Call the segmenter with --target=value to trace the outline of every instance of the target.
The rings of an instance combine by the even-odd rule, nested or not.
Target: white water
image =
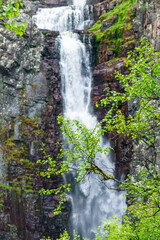
[[[95,128],[97,121],[96,117],[90,114],[90,101],[91,83],[92,79],[91,75],[91,71],[89,63],[89,56],[84,45],[78,38],[77,34],[69,33],[62,33],[60,39],[60,53],[61,59],[60,64],[61,68],[62,90],[64,105],[64,116],[72,120],[74,119],[78,120],[89,128]],[[125,206],[125,198],[123,198],[123,194],[109,189],[99,181],[95,175],[93,174],[87,182],[78,184],[73,187],[70,197],[72,204],[72,212],[71,221],[73,228],[82,236],[91,239],[94,235],[98,226],[106,219],[111,220],[113,215],[118,215],[122,218],[122,211]],[[108,173],[114,172],[114,165],[111,160],[109,154],[107,157],[99,153],[99,159],[97,163],[100,167]],[[66,182],[74,182],[74,176],[66,176]],[[109,147],[109,143],[107,142],[104,147]]]
[[[85,6],[86,2],[86,0],[73,0],[74,4],[74,5],[67,6],[54,8],[40,8],[35,16],[33,16],[33,20],[40,29],[44,29],[63,32],[64,31],[71,31],[75,29],[80,30],[84,29],[87,25],[88,27],[89,22],[91,23],[89,15],[89,11],[90,11],[88,6]]]
[[[35,17],[34,15],[34,20],[39,28],[62,31],[58,39],[60,47],[60,64],[62,87],[62,91],[64,107],[64,116],[72,120],[74,119],[78,120],[89,128],[94,128],[97,124],[97,118],[90,113],[90,96],[92,81],[92,77],[89,59],[89,54],[86,50],[85,44],[79,40],[79,36],[75,33],[69,32],[73,29],[83,29],[85,26],[85,21],[89,23],[89,15],[84,21],[84,12],[86,0],[73,0],[74,6],[62,7],[50,9],[40,9]],[[92,175],[87,183],[75,184],[69,196],[72,203],[71,224],[73,229],[83,237],[93,238],[97,228],[106,218],[110,220],[114,214],[122,217],[123,208],[126,207],[124,195],[116,191],[110,190],[98,180],[96,176]],[[106,156],[99,154],[99,158],[98,165],[107,171],[109,170],[113,172],[115,167],[110,158],[110,155]],[[72,181],[74,184],[74,175],[65,176],[67,182]],[[106,142],[105,147],[110,145]]]

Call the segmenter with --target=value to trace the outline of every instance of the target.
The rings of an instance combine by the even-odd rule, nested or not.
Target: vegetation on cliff
[[[38,187],[34,185],[34,179],[39,173],[36,162],[32,161],[29,156],[30,148],[30,142],[33,142],[34,146],[38,145],[43,134],[40,128],[40,122],[37,116],[33,119],[20,116],[17,122],[12,119],[4,120],[0,122],[0,131],[1,147],[0,151],[2,152],[4,161],[7,167],[6,166],[7,178],[5,174],[1,177],[0,188],[1,200],[2,204],[0,204],[0,211],[5,210],[6,206],[3,203],[7,196],[7,193],[12,192],[17,195],[22,199],[26,197],[26,195],[31,193],[38,194],[38,191],[34,190]],[[15,126],[18,122],[18,131],[19,132],[15,133]],[[15,168],[18,172],[16,174]]]
[[[134,17],[135,13],[135,9],[137,0],[122,0],[118,5],[114,7],[114,9],[100,16],[99,20],[97,21],[89,31],[90,31],[96,35],[97,42],[98,41],[99,41],[104,37],[113,35],[116,33],[120,37],[123,30],[128,30],[132,28],[132,21]],[[111,23],[113,23],[112,26],[108,27],[105,31],[102,32],[102,25],[104,22]]]
[[[134,158],[133,164],[135,164],[135,173],[128,177],[126,181],[116,186],[120,190],[126,190],[128,198],[128,211],[124,215],[123,226],[116,219],[111,222],[105,221],[103,231],[99,227],[99,232],[95,239],[120,239],[126,240],[130,239],[134,240],[138,239],[143,240],[148,239],[155,240],[160,238],[160,233],[159,229],[160,225],[160,188],[159,155],[160,114],[159,106],[160,94],[160,85],[159,81],[160,75],[160,53],[155,51],[153,47],[147,42],[142,41],[141,46],[136,48],[134,53],[129,54],[126,64],[130,71],[129,75],[124,75],[118,72],[115,75],[122,85],[124,91],[120,93],[107,89],[106,94],[106,98],[101,101],[100,105],[104,106],[108,106],[109,110],[107,114],[101,123],[103,127],[102,129],[98,128],[93,130],[89,130],[77,121],[64,120],[61,116],[59,119],[62,124],[62,130],[67,142],[73,146],[72,150],[64,145],[62,147],[60,157],[65,156],[65,161],[61,162],[57,168],[55,161],[49,158],[48,162],[49,166],[48,172],[44,174],[48,177],[52,174],[64,174],[65,172],[72,171],[72,163],[78,162],[78,167],[76,181],[85,181],[85,176],[94,173],[98,175],[102,182],[107,180],[112,179],[120,183],[119,179],[117,179],[112,175],[108,175],[103,169],[99,169],[96,165],[95,157],[97,151],[106,153],[109,149],[103,149],[100,144],[100,131],[103,134],[114,130],[119,134],[123,134],[131,137],[135,147]],[[119,103],[126,103],[136,105],[135,111],[126,116],[119,107]],[[66,232],[59,239],[69,239]]]
[[[93,26],[89,31],[93,34],[95,34],[98,47],[99,59],[103,59],[104,60],[99,63],[110,60],[110,56],[108,58],[107,56],[109,52],[109,55],[112,53],[113,58],[121,57],[125,55],[124,52],[126,52],[126,53],[135,47],[135,37],[133,31],[132,20],[133,20],[135,16],[136,4],[137,0],[121,0],[123,1],[118,1],[114,8],[111,10],[100,16],[99,19]]]
[[[23,5],[21,1],[22,0],[4,0],[0,0],[0,21],[4,24],[6,28],[12,31],[14,31],[19,35],[23,35],[24,32],[26,27],[26,23],[22,23],[18,22],[16,18],[18,17],[19,12],[19,8]]]

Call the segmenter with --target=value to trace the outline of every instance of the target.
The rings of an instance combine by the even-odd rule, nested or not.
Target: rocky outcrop
[[[95,107],[96,102],[100,102],[100,100],[106,97],[106,89],[110,89],[111,91],[115,91],[119,92],[123,91],[121,85],[115,77],[115,71],[119,71],[120,73],[127,74],[128,70],[125,65],[125,58],[121,58],[119,59],[110,61],[103,63],[100,64],[95,67],[93,74],[94,81],[94,85],[92,91],[92,97],[94,105]],[[132,144],[131,139],[127,137],[122,134],[118,134],[115,132],[110,132],[108,136],[111,142],[111,145],[114,149],[114,155],[116,163],[117,175],[119,177],[123,175],[125,178],[129,172],[130,161],[132,152]],[[95,112],[98,117],[99,121],[100,121],[104,118],[108,111],[107,107],[99,107],[94,109]],[[122,105],[123,104],[119,103],[119,107],[126,116],[128,115],[128,108],[127,103]]]
[[[68,0],[40,0],[39,3],[40,1],[40,5],[38,6],[42,7],[40,6],[45,7],[43,6],[48,7],[53,7],[60,6],[64,6],[68,4]]]
[[[136,38],[139,39],[142,37],[146,38],[152,45],[157,51],[160,51],[160,10],[160,2],[156,0],[151,1],[147,0],[146,1],[142,0],[137,2],[136,13],[136,17],[133,21],[133,26]],[[130,170],[131,174],[137,178],[138,180],[140,170],[147,166],[151,163],[157,163],[156,168],[159,169],[160,156],[159,151],[160,141],[159,136],[160,132],[159,128],[155,128],[154,130],[155,138],[154,147],[150,146],[146,143],[142,141],[134,141],[133,145],[133,149],[132,162]],[[139,106],[139,101],[140,100],[136,99],[128,105],[128,109],[130,113],[133,117]],[[158,112],[160,104],[159,101],[152,101],[151,103],[157,110]],[[136,46],[137,44],[138,46],[138,40],[137,42]],[[151,121],[150,124],[152,124]]]
[[[160,15],[159,8],[160,10],[160,5],[159,1],[155,0],[151,1],[147,0],[140,0],[137,2],[136,17],[133,22],[134,30],[137,38],[139,39],[142,37],[146,37],[159,52],[160,49]]]
[[[97,21],[101,15],[102,15],[109,11],[113,10],[117,3],[116,1],[112,1],[108,0],[106,1],[94,1],[93,5],[94,11],[94,20]]]
[[[96,19],[98,20],[94,27],[90,30],[97,35],[98,57],[98,64],[94,71],[94,84],[92,92],[93,102],[101,100],[105,95],[104,89],[108,87],[112,90],[122,91],[120,84],[114,79],[114,71],[117,70],[126,75],[127,72],[124,66],[128,51],[132,51],[134,47],[139,45],[139,41],[141,37],[146,37],[157,50],[160,51],[160,44],[159,37],[160,33],[159,28],[159,12],[160,6],[159,1],[156,0],[152,1],[138,0],[136,5],[130,9],[126,9],[128,12],[126,22],[117,20],[120,18],[119,14],[122,10],[121,5],[121,1],[104,1],[100,3],[95,3],[94,7]],[[121,135],[116,135],[116,133],[110,133],[109,136],[113,145],[115,153],[118,171],[128,173],[131,159],[133,159],[133,162],[131,172],[136,169],[136,165],[140,166],[143,159],[147,159],[147,147],[137,143],[132,145],[131,140]],[[138,104],[136,101],[129,104],[130,105],[119,106],[125,114],[131,114],[138,108]],[[100,119],[102,119],[108,110],[103,108],[98,110],[94,109]],[[149,160],[152,161],[153,152],[150,152]],[[114,14],[110,14],[110,10],[113,10]],[[140,156],[137,162],[136,156]],[[126,15],[124,11],[122,16]]]
[[[22,1],[23,3],[23,11],[31,16],[35,14],[38,8],[52,7],[65,6],[68,4],[68,0],[39,0],[35,1],[31,0],[24,0]]]
[[[44,32],[40,32],[32,22],[28,14],[21,13],[19,18],[27,23],[26,33],[21,37],[8,31],[1,26],[0,31],[0,45],[1,49],[0,66],[0,101],[1,107],[0,112],[1,124],[3,121],[3,128],[0,133],[3,153],[7,163],[5,168],[6,176],[2,173],[2,177],[9,187],[0,189],[4,202],[4,207],[0,213],[0,238],[5,240],[9,239],[18,240],[22,239],[37,240],[45,236],[52,236],[55,240],[67,225],[69,212],[67,206],[59,216],[55,216],[53,212],[59,200],[59,196],[50,195],[44,196],[37,193],[41,188],[48,189],[56,188],[62,183],[63,179],[58,176],[46,180],[41,177],[39,172],[45,170],[46,167],[42,167],[36,163],[38,159],[42,159],[43,155],[40,150],[42,142],[46,144],[46,153],[54,158],[58,155],[59,148],[56,143],[61,141],[61,136],[57,122],[57,117],[62,110],[60,87],[59,65],[58,63],[59,59],[55,44],[55,39],[58,33]],[[27,12],[30,11],[28,4]]]
[[[43,50],[44,41],[43,36],[32,23],[28,15],[22,13],[21,18],[28,23],[28,26],[25,35],[22,37],[10,32],[2,27],[0,29],[0,35],[1,41],[0,46],[1,50],[0,67],[0,80],[1,90],[0,94],[1,112],[1,118],[15,118],[21,114],[23,109],[23,114],[26,113],[29,117],[33,117],[43,109],[47,100],[47,84],[46,79],[43,74],[39,72],[41,61],[41,54]]]
[[[127,74],[129,72],[125,66],[126,57],[128,52],[134,49],[135,45],[135,34],[132,25],[132,19],[135,9],[135,5],[131,6],[130,13],[128,8],[128,15],[123,20],[119,20],[119,15],[124,11],[124,7],[120,6],[124,3],[120,1],[103,1],[94,5],[95,15],[98,21],[96,22],[94,26],[90,29],[92,33],[95,33],[97,39],[98,59],[98,63],[95,68],[93,74],[93,80],[94,82],[92,92],[92,98],[94,104],[102,99],[106,97],[105,89],[108,88],[115,91],[121,92],[123,90],[120,84],[115,78],[115,71],[119,71],[123,74]],[[129,171],[130,161],[131,163],[132,148],[132,144],[131,139],[121,134],[121,135],[116,134],[116,132],[112,132],[107,136],[110,138],[112,147],[114,148],[114,154],[116,163],[117,175],[126,177]],[[105,106],[100,108],[95,108],[95,112],[97,115],[99,120],[102,120],[106,114],[108,110]],[[119,103],[119,107],[127,117],[128,112],[128,108],[127,103],[123,105]],[[112,15],[112,9],[115,12]]]

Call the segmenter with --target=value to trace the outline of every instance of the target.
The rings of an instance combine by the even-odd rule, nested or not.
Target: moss
[[[88,30],[90,31],[96,35],[96,40],[98,43],[101,39],[103,35],[102,31],[101,33],[101,28],[102,24],[101,20],[100,20],[96,22],[91,29]]]
[[[112,59],[106,63],[106,68],[108,68],[113,66],[117,63],[116,62],[120,60],[124,62],[124,66],[127,60],[127,58],[123,57],[121,58],[116,58]]]
[[[37,84],[30,83],[29,85],[33,88],[36,88],[37,86]]]
[[[47,38],[48,34],[47,32],[43,32],[42,30],[42,34],[43,34],[45,38],[46,36]]]
[[[123,46],[135,44],[135,40],[130,40],[132,41],[126,41],[128,42],[122,45]]]
[[[96,41],[98,42],[104,37],[102,36],[107,36],[111,38],[115,32],[117,33],[117,37],[119,37],[120,39],[121,35],[120,34],[122,33],[123,29],[128,30],[130,30],[132,27],[132,19],[134,18],[135,12],[135,8],[137,0],[122,0],[122,2],[118,5],[116,5],[114,9],[102,15],[100,18],[93,26],[89,31],[90,31],[96,35]],[[117,19],[115,23],[105,31],[103,32],[101,32],[102,23],[107,21],[108,22],[109,22],[114,19],[114,15],[117,15]]]
[[[7,188],[15,191],[18,193],[22,194],[22,190],[26,193],[34,191],[33,183],[33,179],[32,179],[34,175],[38,174],[38,168],[36,168],[37,164],[35,160],[36,160],[36,156],[33,157],[33,160],[30,156],[30,143],[34,141],[34,145],[39,146],[42,140],[43,132],[40,126],[41,123],[38,117],[36,117],[33,119],[22,116],[17,119],[20,123],[19,128],[20,140],[15,140],[14,136],[14,132],[15,120],[12,119],[8,120],[3,120],[0,124],[1,151],[3,152],[3,156],[7,166],[8,172],[7,176],[9,184]],[[21,169],[19,174],[17,177],[17,173],[12,170],[17,168]],[[1,186],[1,188],[5,189],[5,186]]]
[[[117,38],[115,42],[116,44],[116,48],[114,50],[117,56],[119,54],[121,47],[123,43],[123,40],[121,38]]]
[[[91,29],[89,29],[90,33],[95,34],[98,52],[100,62],[107,61],[108,61],[109,57],[108,59],[106,52],[107,50],[111,50],[113,53],[112,58],[121,57],[124,55],[123,49],[126,44],[126,51],[130,51],[132,48],[132,46],[135,41],[134,33],[132,31],[132,21],[135,16],[135,14],[136,4],[137,0],[123,0],[117,4],[114,8],[114,9],[100,16],[99,20],[95,23]],[[103,32],[101,31],[102,25],[105,22],[112,22],[113,24]]]

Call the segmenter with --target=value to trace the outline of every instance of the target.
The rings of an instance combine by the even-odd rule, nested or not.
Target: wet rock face
[[[112,91],[116,91],[119,92],[123,91],[123,90],[120,83],[115,79],[115,71],[118,71],[124,74],[125,74],[129,73],[127,68],[125,66],[125,58],[120,58],[120,59],[102,63],[96,66],[93,73],[94,85],[92,91],[92,100],[94,105],[106,96],[105,91],[106,88],[108,88]],[[130,163],[130,159],[132,152],[132,143],[130,139],[122,134],[120,135],[115,132],[110,132],[108,136],[111,142],[111,145],[114,149],[114,155],[116,163],[117,175],[119,177],[123,175],[124,175],[124,177],[128,174],[129,170]],[[99,122],[100,121],[104,118],[107,113],[108,109],[105,107],[100,107],[94,109],[95,112],[98,117]],[[120,102],[119,107],[126,116],[127,116],[128,112],[128,108],[127,103],[125,104],[121,104]]]
[[[125,62],[128,52],[133,50],[135,46],[135,34],[133,28],[131,24],[132,22],[130,16],[126,25],[127,27],[125,28],[121,26],[120,34],[118,34],[118,30],[114,30],[110,34],[108,29],[116,24],[118,20],[117,14],[111,14],[111,17],[106,20],[101,17],[101,15],[114,9],[118,5],[122,3],[119,1],[103,1],[101,2],[95,2],[94,7],[95,16],[96,20],[100,19],[101,27],[101,33],[103,33],[102,37],[99,40],[97,53],[98,63],[95,68],[93,74],[93,80],[92,99],[94,105],[106,96],[105,91],[103,91],[107,88],[119,92],[123,91],[122,87],[119,82],[115,78],[115,71],[119,71],[123,74],[127,74],[129,72],[125,66]],[[117,173],[118,177],[122,176],[125,177],[129,171],[130,164],[132,152],[132,144],[131,139],[123,135],[119,135],[115,132],[110,132],[107,137],[110,139],[111,145],[114,149],[114,156],[116,164]],[[105,106],[100,108],[94,108],[95,112],[97,115],[99,120],[103,119],[107,113],[108,110]],[[128,108],[127,103],[122,105],[120,102],[119,107],[126,116],[128,115]]]
[[[31,16],[35,14],[38,8],[53,7],[66,6],[68,4],[68,0],[39,0],[35,1],[31,0],[23,0],[23,3],[25,12]]]
[[[68,0],[39,0],[39,7],[43,7],[41,8],[46,7],[54,7],[67,6],[68,4]]]
[[[158,51],[160,51],[160,1],[156,0],[151,1],[147,0],[139,0],[137,3],[136,13],[136,17],[133,22],[133,25],[135,33],[137,39],[139,39],[143,37],[147,38],[154,48]],[[133,176],[138,177],[139,175],[139,170],[143,169],[144,165],[144,161],[145,163],[147,158],[149,163],[156,161],[155,160],[154,156],[156,155],[151,147],[150,149],[147,144],[141,142],[135,141],[134,140],[133,149],[133,154],[132,159],[133,159],[131,167],[131,171],[130,171]],[[129,106],[129,113],[134,116],[135,112],[138,108],[140,102],[136,99],[130,103]],[[158,150],[158,146],[160,146],[160,140],[158,137],[155,142],[156,150]],[[160,159],[159,154],[157,154],[157,158],[156,159],[157,163],[158,163],[156,167],[158,166]],[[159,109],[159,104],[154,102],[153,101],[153,105],[156,106],[157,110]],[[159,135],[157,131],[157,136]],[[138,41],[137,44],[138,46]]]
[[[44,31],[43,33],[45,36],[44,49],[42,53],[41,70],[47,80],[48,84],[48,101],[45,108],[42,110],[41,117],[42,121],[43,119],[42,128],[44,133],[42,142],[46,144],[46,150],[48,154],[58,161],[57,156],[58,155],[60,146],[56,144],[61,141],[61,134],[59,126],[57,122],[57,116],[62,113],[62,106],[61,83],[59,65],[59,54],[57,44],[57,39],[59,32]],[[59,196],[55,196],[51,195],[52,196],[43,196],[43,211],[44,209],[43,217],[44,215],[43,229],[46,236],[50,235],[54,239],[58,238],[60,233],[61,233],[68,227],[68,223],[70,207],[70,202],[67,202],[65,207],[62,211],[62,213],[57,216],[54,215],[53,212],[58,203],[60,199]],[[60,186],[63,182],[62,176],[53,176],[50,181],[46,180],[42,183],[44,187],[50,189],[54,188],[55,189]]]
[[[138,0],[137,3],[135,14],[136,15],[132,22],[131,26],[126,27],[126,29],[122,29],[122,33],[120,37],[120,43],[118,49],[116,49],[116,43],[118,36],[115,30],[110,39],[107,34],[102,37],[100,42],[98,46],[98,64],[95,68],[93,76],[94,78],[94,85],[92,91],[93,103],[94,103],[105,97],[104,89],[108,87],[112,90],[122,91],[120,84],[115,80],[114,75],[114,71],[117,70],[124,74],[128,73],[127,72],[123,62],[127,56],[128,52],[133,50],[135,46],[139,44],[140,37],[147,37],[148,39],[157,50],[160,50],[160,43],[159,39],[160,33],[160,24],[159,20],[160,16],[159,10],[160,8],[160,4],[158,0],[149,1],[142,0]],[[117,168],[118,172],[126,173],[129,171],[129,167],[133,150],[131,140],[122,135],[118,135],[115,133],[110,133],[109,138],[111,139],[111,143],[114,148],[116,159]],[[94,9],[96,20],[104,18],[99,17],[104,13],[114,9],[115,5],[121,3],[118,1],[105,1],[97,3],[95,0],[94,5]],[[116,16],[113,15],[111,20],[110,18],[108,22],[105,19],[102,21],[101,32],[105,32],[110,26],[113,26],[116,21]],[[125,114],[132,114],[138,106],[138,104],[132,103],[128,106],[127,103],[123,106],[119,106]],[[104,117],[107,112],[107,108],[103,108],[98,110],[96,108],[95,110],[100,120]],[[134,146],[134,152],[138,151],[136,150],[137,146]],[[118,60],[114,60],[115,58],[119,58]]]
[[[113,10],[113,9],[116,5],[119,2],[107,0],[105,1],[95,1],[93,0],[94,14],[94,18],[96,22],[100,16],[109,11]]]

